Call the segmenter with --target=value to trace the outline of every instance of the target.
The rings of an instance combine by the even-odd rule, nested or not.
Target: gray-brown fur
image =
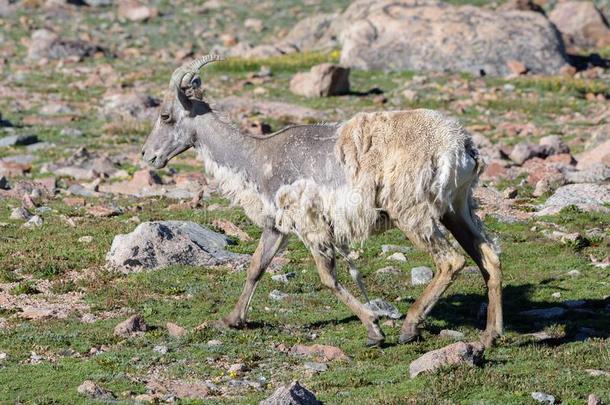
[[[312,253],[324,284],[357,315],[366,327],[369,344],[376,344],[385,339],[375,315],[335,280],[335,255],[351,243],[364,241],[373,233],[397,226],[416,246],[429,251],[435,262],[438,272],[423,294],[410,308],[401,331],[400,342],[409,342],[419,335],[419,327],[440,296],[448,287],[465,262],[463,255],[456,251],[441,230],[445,226],[480,267],[489,291],[488,323],[483,341],[490,344],[502,331],[501,280],[500,262],[494,249],[473,212],[472,189],[477,180],[480,167],[470,136],[457,122],[431,110],[362,113],[341,124],[293,126],[266,137],[244,135],[214,111],[202,96],[196,63],[176,70],[170,84],[171,93],[162,106],[160,115],[143,148],[143,158],[156,168],[162,167],[174,156],[191,147],[199,151],[209,174],[216,177],[222,191],[243,207],[248,217],[263,228],[263,233],[249,270],[245,287],[235,308],[222,322],[229,326],[242,326],[246,321],[246,312],[257,283],[271,259],[283,245],[288,234],[297,234]],[[366,293],[359,274],[350,263],[350,271],[365,297]]]

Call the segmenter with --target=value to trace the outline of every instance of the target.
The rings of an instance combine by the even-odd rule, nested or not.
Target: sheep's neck
[[[249,136],[242,133],[237,129],[219,117],[213,111],[197,118],[196,123],[196,131],[197,135],[195,145],[198,151],[203,155],[206,168],[211,169],[210,163],[213,163],[222,169],[226,169],[240,176],[245,176],[245,180],[256,184],[255,169],[257,164],[255,156],[257,145],[260,140]],[[216,176],[215,170],[211,170],[211,175]],[[213,160],[213,162],[205,162],[205,158]]]

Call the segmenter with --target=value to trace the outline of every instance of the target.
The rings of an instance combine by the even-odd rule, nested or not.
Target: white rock
[[[411,285],[424,285],[429,283],[432,279],[434,275],[433,271],[429,267],[425,266],[418,266],[420,267],[415,267],[411,269]]]

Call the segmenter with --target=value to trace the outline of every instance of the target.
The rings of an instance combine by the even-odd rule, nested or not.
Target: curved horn
[[[209,54],[195,60],[176,69],[172,75],[170,82],[170,87],[172,88],[177,86],[179,88],[188,86],[193,77],[195,76],[202,67],[212,62],[225,60],[221,56],[214,54]]]

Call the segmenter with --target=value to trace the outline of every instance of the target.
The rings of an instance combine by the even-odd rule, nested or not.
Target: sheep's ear
[[[191,101],[183,90],[178,86],[176,86],[176,92],[178,100],[182,106],[185,110],[190,111],[192,107],[192,103]]]

